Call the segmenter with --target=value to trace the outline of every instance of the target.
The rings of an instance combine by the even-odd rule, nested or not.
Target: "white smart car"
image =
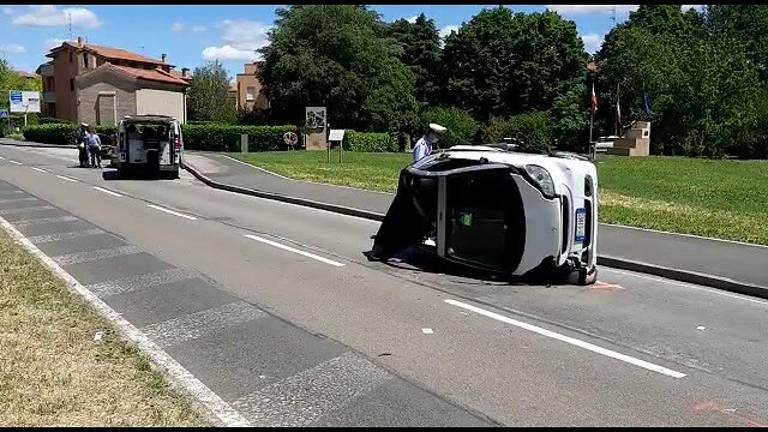
[[[372,257],[386,259],[411,246],[432,248],[437,255],[449,261],[512,276],[553,278],[583,284],[593,284],[597,278],[596,253],[598,206],[597,193],[597,172],[594,163],[585,157],[571,153],[534,154],[515,151],[514,147],[505,143],[483,146],[456,146],[429,156],[402,170],[396,196],[375,238]]]

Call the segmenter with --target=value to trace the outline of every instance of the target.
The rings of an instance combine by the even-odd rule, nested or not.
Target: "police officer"
[[[429,123],[429,131],[418,140],[413,149],[413,161],[416,162],[432,153],[433,147],[439,140],[439,134],[443,133],[448,129],[436,123]]]

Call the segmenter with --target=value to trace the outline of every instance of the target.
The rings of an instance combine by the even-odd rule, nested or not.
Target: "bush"
[[[437,123],[447,128],[446,132],[440,136],[438,146],[442,148],[463,144],[471,144],[479,128],[477,123],[468,112],[457,108],[450,108],[434,107],[426,110],[421,114],[422,122],[426,125],[430,123]]]
[[[46,124],[70,124],[71,122],[67,120],[50,117],[46,117],[42,116],[44,117],[39,117],[37,121],[39,125]]]
[[[34,126],[29,126],[23,129],[23,135],[25,140],[34,142],[50,144],[63,145],[70,144],[69,140],[71,136],[77,132],[79,126],[71,123],[47,123]],[[96,133],[111,135],[116,133],[116,126],[96,126]]]
[[[345,150],[361,152],[397,152],[399,149],[399,145],[395,135],[388,133],[373,133],[357,132],[353,130],[347,130],[344,138],[343,145]]]
[[[184,138],[185,148],[195,150],[218,151],[240,151],[240,144],[241,134],[247,134],[249,151],[255,152],[259,151],[278,150],[284,148],[283,134],[289,131],[297,132],[296,126],[234,126],[212,123],[204,124],[186,124],[181,127]]]
[[[547,113],[538,111],[532,111],[532,112],[521,114],[507,118],[493,118],[488,126],[484,131],[482,140],[486,143],[498,142],[504,138],[514,138],[522,142],[521,147],[522,151],[540,152],[544,151],[553,144],[553,132],[552,121]]]

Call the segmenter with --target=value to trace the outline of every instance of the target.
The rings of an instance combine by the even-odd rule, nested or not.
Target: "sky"
[[[59,45],[64,40],[75,40],[81,35],[90,43],[126,49],[149,57],[160,58],[163,53],[167,54],[168,62],[180,69],[184,66],[193,69],[215,59],[221,61],[231,76],[243,72],[243,64],[258,59],[258,54],[253,51],[268,43],[266,34],[275,21],[275,11],[283,5],[188,5],[157,6],[151,5],[89,5],[85,6],[25,5],[0,6],[0,54],[16,69],[31,72],[48,60],[45,56],[50,48]],[[593,53],[599,48],[604,36],[614,25],[614,7],[616,22],[623,22],[638,5],[506,5],[516,12],[535,12],[550,9],[575,22],[588,52]],[[422,12],[434,20],[442,35],[447,35],[484,8],[492,8],[498,5],[368,5],[389,22],[402,18],[413,20]],[[700,5],[682,5],[683,9]]]

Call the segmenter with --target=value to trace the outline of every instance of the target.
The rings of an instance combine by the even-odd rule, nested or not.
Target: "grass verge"
[[[160,373],[151,369],[149,360],[134,347],[122,340],[114,328],[67,288],[64,283],[12,239],[4,230],[0,229],[0,354],[0,426],[203,426],[207,424],[187,397],[174,391]],[[95,334],[103,332],[102,340],[96,341]]]
[[[601,155],[598,160],[601,206],[600,221],[605,222],[768,245],[768,226],[762,222],[768,218],[768,161],[707,160],[678,157],[651,157],[635,158]],[[344,164],[339,164],[337,152],[332,153],[332,163],[328,165],[326,152],[297,151],[293,152],[269,152],[231,155],[241,160],[286,176],[298,179],[395,193],[399,171],[411,161],[409,153],[366,153],[344,152]]]

